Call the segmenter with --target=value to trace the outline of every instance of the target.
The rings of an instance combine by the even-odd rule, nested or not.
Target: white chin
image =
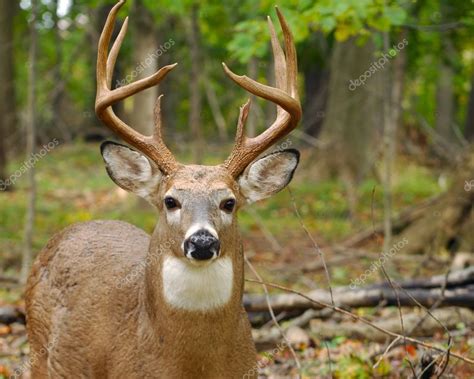
[[[204,260],[199,260],[192,257],[191,254],[187,254],[186,257],[188,261],[188,262],[197,267],[203,267],[207,266],[213,262],[218,258],[218,255],[214,253],[212,257],[208,259]]]
[[[230,257],[223,257],[220,259],[212,259],[204,261],[192,260],[185,260],[171,256],[164,259],[162,276],[164,296],[165,300],[173,307],[185,310],[198,311],[206,311],[222,307],[229,301],[232,293],[233,281],[233,265]]]

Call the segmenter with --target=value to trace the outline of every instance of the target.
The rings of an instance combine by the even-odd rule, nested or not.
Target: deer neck
[[[174,325],[179,328],[186,324],[185,320],[193,319],[193,328],[197,328],[196,323],[202,320],[204,328],[208,327],[210,317],[225,323],[238,322],[241,313],[244,278],[244,267],[242,245],[237,231],[233,242],[229,244],[229,250],[225,251],[220,257],[204,266],[195,266],[189,263],[186,258],[178,257],[171,252],[170,240],[161,236],[152,237],[148,254],[145,273],[144,304],[147,315],[152,324],[172,330]]]

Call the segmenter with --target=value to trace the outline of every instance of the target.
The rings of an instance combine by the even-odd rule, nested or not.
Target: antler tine
[[[286,60],[284,52],[281,46],[276,33],[275,28],[271,19],[270,16],[267,16],[268,27],[270,32],[272,49],[274,57],[275,77],[276,87],[285,91],[288,89],[287,85],[286,64]]]
[[[163,142],[161,131],[160,104],[161,96],[158,98],[155,109],[158,118],[155,118],[155,130],[152,136],[145,136],[137,132],[117,117],[113,111],[112,105],[134,94],[158,84],[177,64],[168,65],[163,67],[151,76],[112,90],[111,88],[114,66],[128,26],[128,16],[125,20],[109,54],[108,50],[112,35],[117,14],[121,7],[125,4],[125,0],[120,0],[110,11],[99,40],[97,64],[97,91],[95,107],[97,116],[113,131],[134,147],[145,154],[158,165],[165,174],[169,174],[176,169],[179,165],[175,158]]]
[[[117,38],[114,42],[109,54],[107,61],[107,84],[108,88],[111,88],[112,81],[113,77],[113,73],[115,66],[116,60],[127,31],[128,27],[128,22],[129,18],[126,17]]]
[[[245,104],[240,107],[239,119],[238,122],[236,135],[235,140],[235,144],[236,146],[240,146],[243,142],[245,138],[245,126],[248,116],[250,108],[251,102],[250,98]]]
[[[125,2],[125,0],[121,0],[112,8],[107,17],[106,21],[99,39],[98,49],[97,66],[97,90],[104,88],[108,89],[107,82],[107,56],[108,48],[112,35],[115,22],[116,16],[119,10]]]
[[[285,91],[288,91],[289,85],[287,78],[286,67],[286,60],[285,55],[279,41],[271,18],[267,16],[268,25],[270,32],[272,49],[274,57],[274,66],[276,87]],[[277,105],[277,117],[281,117],[284,113],[284,109]]]
[[[163,96],[164,95],[160,95],[157,99],[155,104],[154,113],[154,127],[153,138],[157,141],[161,140],[162,138],[162,127],[161,106],[161,100]]]
[[[277,105],[277,117],[271,126],[259,135],[253,138],[249,138],[244,135],[243,130],[249,107],[249,102],[241,108],[235,145],[229,157],[225,162],[224,165],[234,177],[238,176],[247,166],[252,161],[276,141],[291,132],[297,125],[301,117],[302,112],[297,91],[297,66],[296,51],[291,32],[282,13],[276,8],[277,13],[284,36],[286,55],[283,51],[277,37],[272,21],[268,18],[271,41],[275,65],[275,75],[276,87],[264,85],[244,75],[240,76],[235,74],[223,63],[225,73],[237,84],[252,94],[271,101]]]
[[[297,77],[298,73],[297,64],[297,56],[292,34],[286,21],[286,20],[281,12],[277,6],[276,10],[283,33],[285,41],[286,52],[288,56],[287,67],[287,72],[288,88],[291,92],[291,96],[296,99],[299,100],[297,85]]]

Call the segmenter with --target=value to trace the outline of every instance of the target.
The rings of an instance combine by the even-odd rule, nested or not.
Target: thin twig
[[[439,306],[443,301],[445,298],[445,292],[447,287],[449,275],[451,270],[450,267],[446,272],[444,281],[442,285],[441,290],[440,296],[430,308],[429,310],[424,307],[427,312],[425,314],[419,321],[410,331],[410,333],[414,330],[416,330],[425,320],[430,314],[430,312],[432,312],[439,307]],[[442,325],[444,327],[448,334],[449,334],[449,330],[448,330]],[[433,315],[430,316],[434,317],[436,319]]]
[[[264,330],[265,329],[271,328],[271,325],[274,324],[274,320],[272,319],[271,319],[260,327],[260,330]],[[283,318],[287,316],[287,312],[285,311],[283,311],[276,315],[276,318],[278,322],[282,320]]]
[[[448,347],[444,362],[442,360],[442,365],[440,364],[441,369],[439,370],[439,374],[436,374],[439,379],[445,371],[449,363],[450,350],[452,346],[452,338],[451,334],[449,330],[432,312],[441,304],[445,297],[445,291],[447,287],[449,276],[451,269],[449,268],[445,275],[444,281],[442,285],[441,292],[440,296],[434,304],[428,309],[420,304],[426,312],[425,314],[419,321],[410,331],[410,333],[421,325],[428,316],[432,317],[436,321],[443,327],[448,335]],[[433,359],[428,366],[422,371],[421,375],[431,367],[435,362]],[[418,303],[416,299],[409,295],[407,295],[411,298],[417,303]],[[399,284],[398,286],[403,289]]]
[[[457,361],[450,366],[448,371],[446,377],[452,377],[448,375],[453,371],[455,367],[459,365],[460,360],[459,360]],[[468,349],[467,352],[471,352],[472,348],[472,347]]]
[[[271,245],[273,250],[280,251],[282,250],[282,247],[276,238],[272,233],[265,225],[265,224],[260,216],[254,208],[250,208],[246,210],[254,219],[255,222],[262,232],[264,236]]]
[[[293,356],[298,369],[301,374],[301,364],[292,346],[290,341],[288,340],[284,331],[277,320],[272,307],[267,287],[265,283],[257,271],[250,262],[246,256],[244,256],[244,260],[254,275],[260,282],[264,291],[269,312],[273,321],[275,325],[279,330],[283,339],[284,339],[290,351]]]
[[[320,257],[321,261],[323,265],[326,277],[328,288],[330,295],[332,305],[336,305],[335,304],[333,296],[333,291],[331,285],[331,281],[329,271],[322,251],[317,243],[307,228],[297,207],[295,198],[289,186],[287,188],[294,211],[297,217],[302,228],[312,243],[314,248]]]
[[[323,266],[326,277],[328,289],[329,291],[332,305],[334,306],[335,304],[333,296],[333,293],[329,271],[322,251],[310,232],[309,231],[305,224],[297,206],[295,198],[289,185],[287,188],[294,211],[297,217],[302,228],[312,243],[314,248],[319,255]],[[331,358],[329,353],[329,349],[327,349],[329,362],[329,368],[332,379],[333,377]]]
[[[415,369],[408,354],[406,340],[406,334],[404,326],[402,308],[401,310],[399,293],[395,288],[393,283],[382,263],[381,268],[383,273],[396,296],[401,326],[401,330],[403,335],[403,343],[405,352],[405,356],[407,359],[413,374],[414,378],[418,378]],[[446,354],[447,359],[445,364],[440,373],[444,372],[448,364],[452,338],[449,331],[443,323],[432,314],[432,310],[436,308],[431,306],[431,310],[429,310],[423,306],[401,286],[397,284],[398,288],[405,292],[406,295],[419,305],[427,312],[420,322],[418,322],[416,327],[410,330],[410,334],[415,328],[423,322],[425,318],[429,315],[444,328],[448,335],[448,348]],[[434,304],[437,306],[441,303],[444,298],[445,290],[447,285],[449,270],[444,279],[440,300]],[[372,192],[371,212],[372,216],[372,224],[374,228],[374,219],[373,215],[374,209],[374,205],[375,185]],[[420,376],[425,372],[430,369],[431,366],[435,364],[436,360],[432,360],[421,373]],[[373,234],[376,235],[375,229],[373,229]],[[388,352],[389,348],[388,347],[384,355]],[[389,347],[395,345],[392,342]],[[384,240],[384,247],[386,246],[385,239]]]
[[[328,347],[327,341],[324,341],[324,344],[327,352],[328,358],[328,362],[330,374],[331,379],[332,378],[334,378],[333,372],[332,369],[332,362],[330,352],[329,345]]]
[[[398,292],[394,287],[391,279],[387,272],[382,263],[381,267],[382,271],[390,286],[394,292],[397,300],[397,306],[399,314],[401,329],[403,337],[403,343],[405,352],[405,356],[407,359],[411,370],[416,378],[416,372],[410,359],[408,355],[408,351],[406,341],[406,336],[403,319],[403,315],[400,303],[400,298]],[[376,236],[374,221],[374,203],[375,191],[376,187],[374,186],[372,190],[371,203],[371,217],[373,230],[373,234]],[[389,345],[384,353],[381,358],[390,351],[390,347],[394,345],[399,339],[399,337],[393,341]],[[386,243],[385,243],[387,231],[388,230],[384,229],[384,248],[386,247]],[[389,222],[390,229],[392,224]],[[377,364],[382,360],[380,359]]]
[[[245,279],[246,281],[261,284],[284,291],[295,294],[305,299],[310,302],[315,304],[322,308],[329,308],[337,312],[348,316],[354,320],[359,321],[385,334],[395,338],[403,338],[402,335],[388,330],[373,323],[368,320],[340,307],[331,304],[316,300],[298,291],[278,284],[250,279]],[[408,336],[407,335],[406,340],[414,344],[446,354],[447,350]],[[474,359],[469,358],[454,352],[450,352],[450,355],[467,363],[474,365]]]
[[[401,330],[403,337],[403,341],[405,353],[405,357],[407,360],[409,364],[411,370],[415,378],[417,377],[415,368],[414,367],[408,354],[408,350],[407,348],[405,328],[404,329],[403,313],[401,307],[400,301],[400,297],[398,292],[395,288],[390,277],[387,273],[382,263],[381,268],[381,269],[388,282],[390,286],[394,292],[397,300],[397,306],[399,314]]]
[[[409,297],[414,303],[425,311],[426,311],[428,315],[432,318],[444,329],[448,336],[448,348],[442,353],[446,355],[447,360],[444,366],[442,370],[443,373],[449,361],[450,353],[452,346],[452,337],[450,332],[448,328],[433,314],[431,309],[428,309],[424,306],[413,296],[405,289],[397,283],[394,284]],[[435,363],[434,359],[423,371],[423,372],[431,367]],[[447,275],[445,278],[445,283],[447,283]],[[410,332],[414,330],[413,328]],[[444,292],[443,295],[444,297]]]
[[[392,340],[390,344],[388,344],[388,345],[381,356],[379,358],[375,364],[373,366],[374,369],[377,368],[383,359],[388,353],[394,345],[396,345],[401,338],[399,337],[395,338],[397,339]]]

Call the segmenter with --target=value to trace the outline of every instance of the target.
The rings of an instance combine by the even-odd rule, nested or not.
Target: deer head
[[[160,106],[162,95],[158,98],[155,108],[154,133],[150,136],[141,135],[117,117],[112,108],[114,104],[138,92],[158,84],[177,64],[165,66],[151,76],[116,89],[111,89],[112,76],[115,62],[128,25],[128,17],[124,22],[119,34],[110,51],[108,49],[117,13],[125,1],[121,0],[110,12],[99,41],[97,69],[97,95],[95,108],[98,116],[109,128],[120,136],[136,150],[113,142],[105,142],[101,148],[108,174],[117,185],[144,198],[154,205],[162,215],[155,232],[161,239],[170,236],[178,242],[172,249],[172,254],[194,265],[205,265],[218,258],[236,253],[237,236],[236,213],[242,206],[269,197],[282,189],[289,183],[298,164],[299,154],[297,150],[281,150],[255,160],[263,152],[296,127],[301,117],[301,108],[297,91],[297,60],[292,35],[282,14],[277,10],[278,18],[284,34],[286,55],[280,45],[272,23],[268,18],[275,64],[276,87],[267,86],[245,76],[237,76],[223,63],[224,71],[234,82],[252,94],[267,99],[277,105],[277,115],[273,124],[257,137],[250,138],[245,135],[244,129],[250,106],[249,101],[241,107],[234,147],[228,159],[222,164],[215,166],[185,165],[179,163],[163,142]]]

